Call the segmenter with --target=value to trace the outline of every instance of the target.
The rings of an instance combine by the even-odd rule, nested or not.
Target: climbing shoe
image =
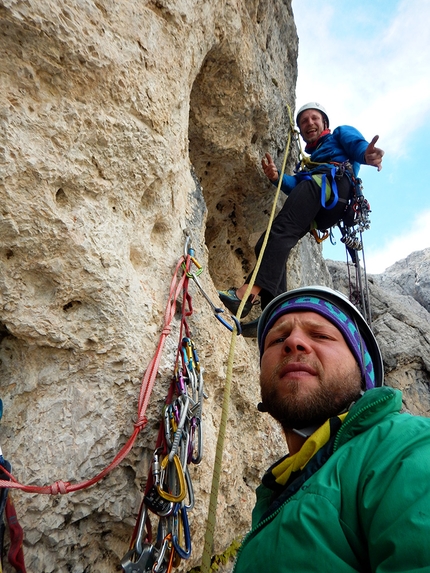
[[[250,338],[257,338],[257,330],[258,326],[259,318],[256,319],[251,321],[247,323],[245,323],[241,322],[241,333],[243,337]]]
[[[237,297],[236,292],[236,288],[233,287],[229,289],[224,291],[218,291],[219,298],[227,308],[235,316],[242,301]],[[243,318],[247,316],[251,310],[254,304],[255,304],[250,295],[244,306],[241,317]]]

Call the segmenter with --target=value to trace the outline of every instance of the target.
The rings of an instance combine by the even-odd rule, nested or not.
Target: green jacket
[[[402,392],[387,387],[368,390],[351,409],[337,433],[309,462],[302,475],[276,493],[262,484],[257,490],[257,502],[253,512],[252,529],[243,542],[237,558],[234,573],[253,573],[280,572],[308,573],[395,572],[430,571],[430,419],[399,412],[402,405]]]

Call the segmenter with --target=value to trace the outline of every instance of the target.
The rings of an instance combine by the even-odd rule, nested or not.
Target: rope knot
[[[165,325],[163,329],[162,332],[163,335],[168,336],[169,335],[171,331],[171,326],[169,325]]]
[[[140,431],[145,427],[148,422],[148,420],[146,416],[142,416],[144,417],[138,419],[134,424],[134,427]]]
[[[67,488],[70,484],[69,482],[65,482],[61,480],[54,482],[50,487],[50,493],[53,495],[61,494],[65,494],[69,492],[67,492]]]

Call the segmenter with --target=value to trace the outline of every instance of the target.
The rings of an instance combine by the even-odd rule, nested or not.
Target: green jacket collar
[[[402,393],[398,390],[385,386],[366,391],[362,397],[352,406],[339,431],[336,437],[334,445],[334,452],[345,443],[378,423],[389,413],[399,413],[402,407]]]

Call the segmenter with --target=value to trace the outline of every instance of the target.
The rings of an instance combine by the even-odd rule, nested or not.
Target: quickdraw
[[[232,332],[235,326],[239,334],[241,334],[241,326],[239,320],[235,316],[231,315],[230,318],[234,321],[234,326],[230,325],[221,315],[225,311],[221,308],[216,306],[204,290],[199,281],[198,277],[201,273],[203,269],[199,263],[195,260],[194,255],[194,250],[191,248],[188,249],[191,259],[198,268],[198,272],[187,272],[187,277],[193,279],[199,290],[211,307],[215,317],[228,329]]]
[[[188,514],[194,507],[194,493],[188,465],[200,463],[203,455],[202,412],[205,395],[204,389],[203,372],[195,345],[191,337],[187,319],[192,313],[185,310],[185,301],[189,300],[186,282],[183,291],[182,316],[179,340],[173,372],[168,393],[162,413],[160,427],[152,462],[138,516],[128,551],[121,561],[122,570],[126,573],[143,573],[147,572],[166,573],[179,566],[182,560],[190,559],[192,548]],[[195,259],[187,237],[186,248],[188,259],[201,271],[201,267]],[[196,273],[189,272],[189,264],[183,263],[183,270],[187,277],[196,280]],[[152,540],[151,518],[158,521],[156,539]]]
[[[371,328],[372,322],[372,317],[368,282],[363,242],[363,232],[369,229],[371,223],[370,218],[371,208],[363,193],[363,187],[361,179],[355,178],[354,197],[342,220],[338,224],[341,234],[341,242],[345,244],[348,271],[349,291],[349,300],[358,307]],[[354,266],[355,270],[355,285],[351,277],[351,262]],[[360,259],[360,252],[362,256],[362,265]]]

